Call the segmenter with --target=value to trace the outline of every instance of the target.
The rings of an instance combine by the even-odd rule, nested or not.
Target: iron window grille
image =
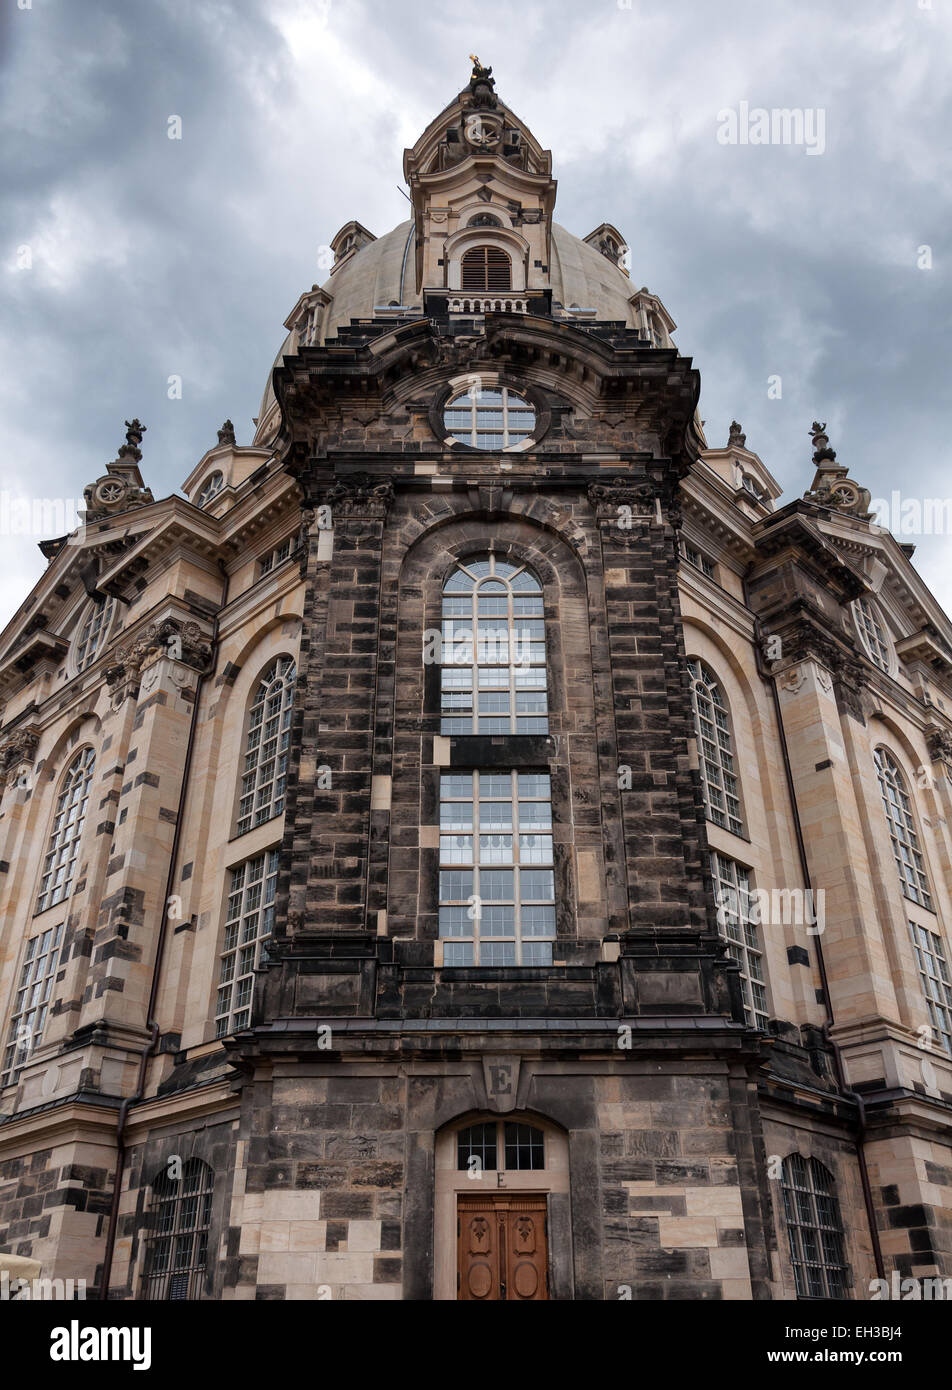
[[[832,1174],[814,1158],[807,1159],[797,1152],[784,1160],[781,1171],[781,1182],[785,1216],[797,1294],[801,1299],[843,1299],[847,1297],[847,1267],[844,1251],[844,1233]]]
[[[214,1173],[208,1165],[197,1159],[190,1159],[183,1166],[181,1177],[173,1178],[165,1168],[154,1178],[149,1211],[149,1234],[146,1241],[143,1298],[162,1301],[192,1300],[201,1297],[201,1283],[207,1267],[208,1245],[214,1183]]]
[[[462,1171],[512,1171],[541,1170],[545,1168],[545,1143],[544,1132],[535,1126],[518,1121],[489,1121],[472,1125],[457,1132],[457,1170]],[[503,1163],[499,1164],[498,1157],[503,1156]]]

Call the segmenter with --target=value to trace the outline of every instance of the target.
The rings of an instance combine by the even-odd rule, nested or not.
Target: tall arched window
[[[737,834],[744,833],[738,779],[736,774],[729,711],[721,687],[707,667],[695,658],[688,661],[699,750],[700,766],[708,816],[716,824]]]
[[[787,1157],[782,1163],[781,1182],[785,1217],[798,1298],[842,1299],[847,1297],[847,1291],[843,1228],[832,1175],[818,1160],[796,1153]]]
[[[490,553],[460,563],[443,587],[442,734],[547,734],[546,649],[542,588],[536,576],[523,565],[508,562]]]
[[[237,833],[241,834],[282,812],[284,807],[288,747],[296,668],[292,658],[283,655],[274,661],[259,680],[250,710],[239,799]]]
[[[115,599],[110,596],[103,600],[90,600],[82,625],[78,631],[75,652],[76,673],[81,672],[92,664],[99,652],[110,629],[115,608]]]
[[[871,660],[884,672],[888,672],[890,668],[890,651],[885,631],[873,606],[866,598],[859,598],[853,605],[854,617],[862,643]]]
[[[876,768],[895,859],[904,896],[932,911],[932,900],[911,803],[902,774],[896,762],[884,748],[877,748],[874,753]]]
[[[194,1157],[185,1163],[179,1176],[173,1175],[176,1170],[162,1169],[153,1180],[148,1218],[143,1297],[155,1301],[197,1299],[201,1292],[201,1280],[206,1268],[214,1179],[213,1169]]]
[[[460,287],[464,290],[490,292],[507,291],[511,289],[511,262],[509,256],[499,248],[491,246],[471,248],[463,254],[461,261],[462,282]]]
[[[76,755],[69,767],[57,798],[53,821],[43,867],[36,911],[40,912],[66,899],[71,892],[87,809],[95,759],[92,748],[87,747]]]

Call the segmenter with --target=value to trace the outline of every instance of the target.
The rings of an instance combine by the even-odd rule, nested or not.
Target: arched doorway
[[[537,1115],[518,1113],[503,1114],[477,1113],[458,1118],[442,1129],[436,1140],[435,1246],[434,1299],[484,1302],[507,1301],[542,1301],[563,1295],[571,1271],[568,1148],[565,1132]]]

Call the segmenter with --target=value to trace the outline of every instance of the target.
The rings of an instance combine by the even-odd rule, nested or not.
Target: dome
[[[321,288],[331,301],[323,316],[320,343],[335,337],[339,328],[354,319],[374,318],[376,310],[388,305],[420,305],[420,298],[409,285],[413,274],[412,221],[408,220],[351,255]],[[636,326],[636,319],[631,303],[635,288],[625,274],[595,247],[553,222],[549,281],[554,304],[592,311],[584,318]],[[273,436],[275,403],[272,385],[272,373],[285,357],[298,351],[298,333],[292,329],[279,350],[269,375],[259,411],[255,444],[265,444]]]

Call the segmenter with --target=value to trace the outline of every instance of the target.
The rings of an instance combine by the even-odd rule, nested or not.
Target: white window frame
[[[539,579],[527,565],[486,552],[459,563],[445,581],[442,594],[441,730],[443,734],[539,735],[549,733],[547,653],[543,590]]]
[[[236,834],[240,836],[284,812],[288,750],[297,665],[292,657],[283,654],[272,661],[259,678],[248,714],[244,743],[244,752],[239,791]]]
[[[224,476],[221,470],[216,469],[208,475],[196,497],[196,505],[200,508],[204,507],[224,488]]]
[[[443,422],[448,441],[488,452],[507,452],[530,447],[538,428],[538,413],[528,398],[512,388],[495,384],[474,382],[450,397],[443,408]],[[468,415],[468,420],[451,421],[451,412]],[[496,415],[500,417],[499,424],[494,423]]]
[[[897,761],[885,746],[874,749],[874,760],[885,814],[901,888],[904,896],[929,911],[934,911],[925,858],[919,835],[912,801],[907,790],[905,778]]]
[[[542,966],[551,965],[556,936],[556,919],[550,775],[525,769],[485,770],[445,772],[440,778],[439,927],[444,966]],[[483,896],[483,887],[490,888],[486,875],[496,872],[512,875],[513,894],[502,897]],[[524,874],[537,871],[548,875],[550,884],[542,896],[527,897]],[[526,807],[540,808],[531,823],[534,829],[525,829]],[[536,919],[532,931],[526,931],[531,916]],[[482,813],[489,808],[501,808],[486,817]],[[508,792],[503,794],[501,783],[508,782]]]
[[[729,707],[721,685],[705,663],[695,656],[688,661],[700,769],[708,818],[715,824],[739,836],[744,835],[744,821],[740,782],[735,760],[733,730]]]
[[[85,607],[77,628],[73,661],[76,674],[80,674],[91,666],[106,645],[113,622],[116,609],[116,601],[112,595],[108,595],[102,602],[92,598]]]
[[[35,914],[40,913],[66,900],[71,894],[87,811],[91,786],[95,768],[95,754],[92,746],[86,746],[74,755],[62,780],[57,796],[43,864]]]
[[[877,668],[889,675],[892,668],[892,651],[890,642],[878,611],[868,598],[862,597],[854,601],[852,610],[856,629],[865,653]]]
[[[908,923],[924,1001],[927,1008],[934,1037],[940,1048],[952,1056],[952,979],[942,937],[928,927],[910,920]]]
[[[230,868],[225,907],[224,933],[219,958],[219,974],[215,998],[215,1036],[221,1039],[250,1025],[253,1002],[255,973],[262,965],[267,942],[273,933],[274,909],[280,849],[273,847]]]
[[[750,900],[752,889],[750,869],[717,851],[711,851],[711,864],[720,933],[727,943],[728,954],[739,964],[746,1019],[748,1024],[766,1032],[769,1016],[769,1007],[763,942],[759,926],[751,921]]]
[[[54,997],[53,991],[63,940],[63,923],[59,922],[33,934],[26,942],[12,1004],[7,1040],[0,1066],[0,1088],[15,1084],[23,1067],[31,1054],[41,1042],[50,1007]]]

